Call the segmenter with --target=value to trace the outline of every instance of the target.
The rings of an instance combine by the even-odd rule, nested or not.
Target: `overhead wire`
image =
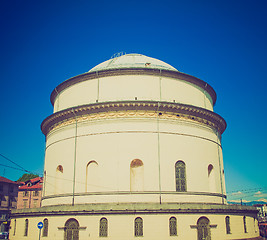
[[[20,165],[18,164],[14,161],[0,153],[0,156],[7,160],[18,167],[20,168],[18,168],[14,167],[3,164],[0,164],[2,166],[13,169],[25,172],[32,174],[38,175],[42,175],[43,174],[38,174],[33,172],[26,169]]]
[[[254,188],[256,189],[244,190],[240,191],[236,191],[231,194],[227,194],[228,198],[228,201],[234,200],[241,199],[245,200],[247,198],[254,197],[258,198],[261,197],[265,197],[267,195],[266,190],[262,190],[267,188]]]
[[[83,181],[84,182],[80,181],[77,181],[76,179],[75,183],[82,185],[84,185],[85,187],[85,185],[97,187],[104,189],[112,190],[113,188],[101,185],[91,184],[89,184]],[[53,178],[60,181],[64,181],[66,182],[73,183],[73,179],[62,178],[58,178],[57,176],[46,175],[46,179],[47,179],[48,178]],[[49,184],[54,186],[55,188],[55,185],[53,183],[49,182]],[[47,183],[48,181],[46,180],[46,182]]]
[[[245,192],[249,192],[266,189],[267,191],[267,187],[262,187],[258,188],[254,188],[248,189],[235,190],[227,192],[227,194],[235,193],[240,192],[244,193]]]
[[[3,164],[0,164],[0,166],[1,166],[13,169],[25,172],[23,169],[19,168],[17,168]]]
[[[18,164],[7,157],[0,153],[0,157],[1,156],[7,160],[20,168],[26,172],[32,173],[31,172],[27,170]]]

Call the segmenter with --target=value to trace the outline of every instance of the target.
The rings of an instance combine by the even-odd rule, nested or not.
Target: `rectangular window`
[[[38,196],[39,195],[39,191],[34,191],[33,196]]]
[[[24,191],[23,194],[23,196],[26,196],[24,197],[29,196],[29,192],[28,191]]]
[[[13,193],[14,188],[13,187],[11,184],[9,187],[9,192],[12,193]]]
[[[27,206],[27,202],[29,201],[25,200],[23,202],[23,207],[26,208]]]
[[[36,208],[37,206],[37,200],[33,200],[33,207]]]
[[[9,196],[8,203],[9,207],[13,208],[12,207],[12,198],[13,197]]]

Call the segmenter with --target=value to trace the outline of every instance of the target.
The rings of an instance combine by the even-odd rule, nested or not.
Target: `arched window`
[[[59,172],[63,173],[63,169],[62,165],[58,165],[56,171]]]
[[[209,187],[209,191],[212,192],[216,192],[215,176],[214,172],[214,168],[212,164],[209,164],[208,167],[208,175]]]
[[[170,236],[177,236],[177,219],[175,217],[171,217],[169,220],[169,226]]]
[[[201,217],[200,219],[199,217],[197,224],[198,240],[211,240],[211,235],[210,230],[209,219],[205,217]]]
[[[143,162],[139,159],[135,159],[131,161],[130,168],[130,191],[144,191],[144,166]]]
[[[100,220],[99,233],[99,237],[107,237],[108,235],[108,222],[106,218],[101,218]]]
[[[88,192],[95,192],[99,191],[99,187],[98,189],[99,183],[99,178],[98,167],[98,163],[95,161],[93,160],[89,162],[88,163],[86,167],[86,182],[85,187],[86,187],[85,191]]]
[[[247,229],[246,220],[246,216],[243,217],[244,233],[247,233]]]
[[[25,223],[24,236],[28,236],[28,233],[29,221],[27,218],[25,221]]]
[[[228,216],[226,216],[225,220],[226,228],[226,232],[227,234],[231,234],[230,221],[230,217]]]
[[[44,219],[43,222],[43,235],[41,236],[46,237],[48,236],[48,219]]]
[[[143,236],[143,222],[142,218],[138,217],[135,219],[135,234],[136,238],[138,236]]]
[[[63,178],[63,167],[62,165],[58,165],[56,169],[56,174],[55,178],[54,191],[55,194],[64,193],[64,190],[65,186],[64,182],[62,178]]]
[[[208,175],[210,178],[210,175],[213,169],[214,168],[212,164],[209,164],[208,169]]]
[[[16,218],[14,221],[14,229],[13,234],[15,237],[16,229]]]
[[[176,191],[179,192],[185,192],[187,191],[186,180],[186,167],[184,162],[182,161],[177,161],[175,165],[175,169],[176,183]]]
[[[64,240],[79,240],[79,224],[77,220],[73,218],[69,219],[68,219],[65,224],[64,233]]]

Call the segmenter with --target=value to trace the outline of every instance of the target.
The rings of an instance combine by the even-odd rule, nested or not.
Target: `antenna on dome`
[[[126,52],[119,52],[114,54],[110,57],[112,58],[110,59],[119,57],[127,54],[126,53]]]

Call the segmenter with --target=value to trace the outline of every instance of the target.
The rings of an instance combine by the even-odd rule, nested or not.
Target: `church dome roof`
[[[179,71],[170,65],[160,60],[153,58],[140,54],[127,54],[116,57],[112,58],[104,62],[99,64],[90,70],[88,71],[91,72],[104,70],[113,69],[142,68],[161,69],[166,70]]]

